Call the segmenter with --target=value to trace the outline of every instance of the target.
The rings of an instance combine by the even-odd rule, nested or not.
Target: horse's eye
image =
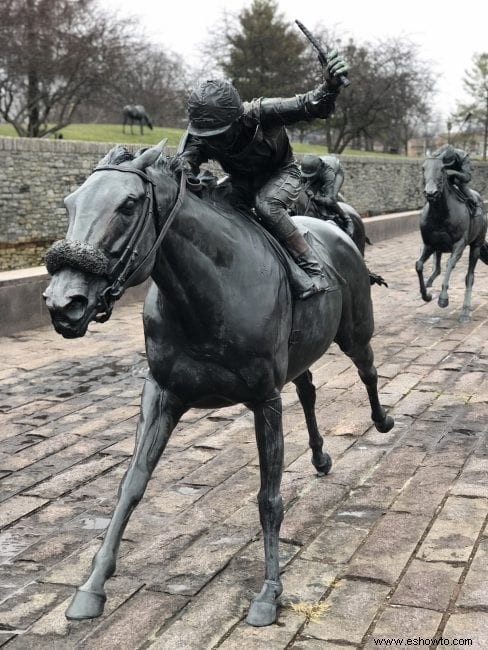
[[[124,214],[128,215],[132,215],[134,212],[136,205],[136,201],[133,199],[128,198],[120,207],[119,210]]]

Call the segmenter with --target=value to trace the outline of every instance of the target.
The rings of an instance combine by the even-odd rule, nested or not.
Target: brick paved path
[[[263,580],[263,552],[256,501],[259,477],[252,419],[243,407],[187,414],[177,429],[124,536],[116,575],[109,581],[105,615],[98,620],[70,623],[63,616],[75,586],[83,581],[114,504],[117,487],[131,453],[145,366],[139,307],[120,308],[106,325],[94,325],[85,340],[66,341],[47,328],[0,340],[1,365],[0,492],[0,644],[9,649],[186,649],[280,649],[307,650],[375,647],[375,638],[424,639],[440,636],[453,640],[473,639],[472,648],[488,648],[488,537],[485,531],[488,501],[487,417],[488,413],[488,270],[481,263],[475,284],[473,322],[463,326],[458,321],[466,264],[464,258],[452,277],[451,307],[441,311],[435,303],[421,304],[413,265],[420,245],[417,234],[382,242],[367,250],[369,266],[386,277],[391,288],[373,287],[377,332],[374,342],[382,399],[396,419],[396,428],[383,435],[370,426],[366,393],[350,363],[335,347],[313,368],[318,391],[318,419],[335,464],[329,477],[319,478],[313,472],[302,413],[292,387],[284,393],[286,461],[283,485],[286,513],[281,533],[284,594],[277,625],[255,630],[243,623],[249,601]]]

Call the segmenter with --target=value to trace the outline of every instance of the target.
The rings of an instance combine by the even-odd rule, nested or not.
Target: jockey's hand
[[[330,89],[335,90],[339,88],[342,84],[339,78],[342,75],[347,75],[349,67],[337,50],[331,50],[327,55],[327,64],[326,68],[327,72],[327,84]]]
[[[193,166],[187,156],[181,154],[174,157],[170,163],[170,167],[173,172],[179,173],[183,173],[187,176],[191,177],[196,176]]]

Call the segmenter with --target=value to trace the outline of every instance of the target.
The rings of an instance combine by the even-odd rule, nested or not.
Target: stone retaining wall
[[[27,139],[3,137],[0,141],[0,269],[4,270],[41,264],[44,250],[55,240],[64,237],[68,225],[62,199],[81,184],[96,164],[110,148],[112,144],[57,140]],[[420,160],[368,157],[351,157],[341,156],[346,174],[343,192],[348,202],[364,216],[418,209],[422,205]],[[475,172],[472,185],[486,198],[488,194],[488,163],[474,163]]]

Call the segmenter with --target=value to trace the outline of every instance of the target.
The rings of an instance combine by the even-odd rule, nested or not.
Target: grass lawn
[[[130,134],[130,128],[126,127],[125,135],[120,124],[80,124],[74,123],[61,130],[64,140],[75,140],[124,144],[138,144],[147,145],[156,144],[167,137],[169,146],[177,146],[184,131],[181,129],[156,127],[151,131],[145,127],[142,137],[138,126],[133,126],[134,134]],[[327,153],[325,146],[293,142],[293,148],[296,153],[315,153],[322,156]],[[350,149],[345,149],[342,155],[363,156],[386,156],[398,159],[399,155],[381,154]],[[16,136],[16,132],[10,124],[0,124],[0,136]]]

